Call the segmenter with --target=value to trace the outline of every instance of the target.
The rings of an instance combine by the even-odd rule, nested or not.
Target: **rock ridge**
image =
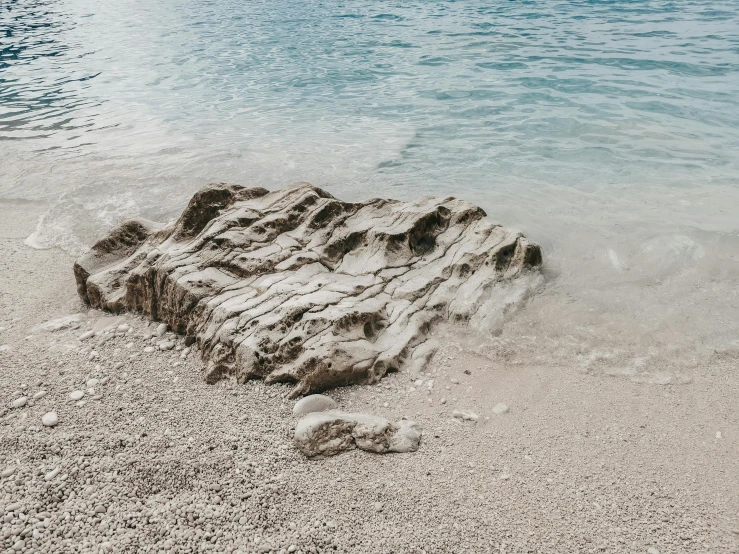
[[[541,250],[522,235],[489,221],[481,208],[455,198],[424,197],[412,202],[378,199],[355,203],[342,202],[320,188],[302,182],[274,192],[217,182],[198,190],[176,223],[167,226],[138,218],[120,224],[74,263],[79,296],[87,305],[115,313],[132,312],[168,324],[191,343],[196,341],[206,365],[205,378],[209,383],[232,376],[241,382],[254,378],[295,384],[292,397],[344,385],[376,382],[389,372],[422,367],[435,350],[427,332],[436,320],[466,321],[478,328],[494,327],[540,278]]]

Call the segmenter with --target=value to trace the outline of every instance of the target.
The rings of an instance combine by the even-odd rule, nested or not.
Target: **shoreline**
[[[379,456],[357,451],[322,460],[307,460],[292,446],[292,401],[285,398],[289,387],[258,382],[204,384],[200,359],[192,355],[183,360],[178,352],[145,355],[141,335],[148,323],[130,314],[120,317],[135,330],[130,336],[78,341],[81,330],[31,331],[36,325],[82,311],[86,326],[107,316],[84,310],[76,295],[71,257],[59,250],[34,250],[23,243],[36,224],[39,207],[2,202],[0,206],[0,327],[10,327],[0,332],[0,387],[5,391],[0,426],[0,471],[13,467],[13,473],[0,479],[0,511],[7,514],[0,545],[8,550],[23,541],[17,552],[137,552],[152,546],[166,551],[267,552],[375,552],[649,552],[739,552],[739,415],[735,406],[739,388],[734,359],[716,359],[694,371],[692,383],[664,386],[584,373],[575,366],[560,368],[509,363],[481,337],[440,331],[441,347],[421,378],[434,387],[418,386],[405,373],[393,374],[372,386],[354,386],[328,392],[343,409],[381,415],[393,420],[410,416],[426,430],[418,453]],[[30,393],[48,391],[31,407],[7,409],[22,382]],[[109,379],[79,406],[68,399],[68,393],[105,376]],[[450,415],[454,409],[475,411],[481,418],[476,424],[456,422]],[[58,427],[41,427],[40,416],[53,408],[60,415]],[[34,524],[15,515],[21,512],[45,526],[34,539]],[[491,407],[502,402],[511,408],[507,414],[495,415]]]

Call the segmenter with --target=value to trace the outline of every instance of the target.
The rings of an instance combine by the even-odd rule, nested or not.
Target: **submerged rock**
[[[484,210],[459,199],[426,197],[410,202],[376,199],[358,203],[344,203],[318,188],[303,183],[275,192],[226,184],[212,184],[197,192],[177,222],[167,227],[142,220],[129,221],[114,229],[74,265],[79,295],[90,306],[114,312],[131,311],[164,323],[159,327],[186,335],[186,344],[197,341],[206,364],[206,378],[209,383],[231,375],[241,382],[253,378],[296,384],[292,397],[341,385],[376,382],[388,372],[423,365],[433,353],[434,344],[426,339],[430,326],[438,319],[468,321],[478,329],[500,324],[504,313],[539,279],[540,249],[520,235],[486,220]]]
[[[294,442],[299,451],[308,457],[325,457],[356,448],[375,453],[397,453],[410,452],[418,450],[422,433],[421,429],[414,421],[404,420],[394,423],[382,417],[356,413],[349,413],[332,410],[330,411],[309,413],[297,422],[294,438]]]

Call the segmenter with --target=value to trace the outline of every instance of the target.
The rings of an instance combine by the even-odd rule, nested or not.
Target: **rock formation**
[[[308,457],[326,457],[356,448],[375,453],[397,453],[412,452],[418,450],[422,433],[421,427],[409,420],[402,420],[394,424],[382,417],[356,413],[348,413],[335,410],[310,413],[299,420],[295,428],[294,442],[298,450]]]
[[[412,202],[375,199],[357,203],[342,202],[319,188],[302,183],[277,191],[213,183],[196,193],[179,219],[168,227],[143,220],[130,220],[115,228],[74,264],[79,296],[92,307],[118,313],[127,310],[170,325],[173,330],[198,343],[206,366],[206,378],[210,383],[225,377],[294,383],[293,397],[342,385],[374,382],[403,366],[421,367],[435,350],[426,333],[436,319],[466,321],[481,329],[499,323],[505,312],[523,296],[538,277],[541,249],[518,234],[486,220],[483,209],[454,198],[424,197]]]

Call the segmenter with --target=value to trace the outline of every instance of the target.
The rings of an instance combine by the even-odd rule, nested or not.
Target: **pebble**
[[[16,469],[14,466],[7,466],[0,474],[0,476],[4,478],[8,477],[14,474],[14,473]]]
[[[337,404],[331,397],[320,394],[314,394],[312,395],[308,395],[296,402],[293,408],[293,415],[297,417],[310,413],[316,412],[320,412],[337,408]]]
[[[130,327],[128,324],[124,323],[122,324],[121,324],[117,327],[117,331],[122,332],[128,332],[130,328]]]
[[[459,380],[454,378],[453,378],[449,380],[451,381],[451,383],[455,384],[459,384]]]
[[[69,398],[74,401],[76,401],[81,400],[84,396],[85,395],[84,391],[80,390],[75,390],[69,394]]]
[[[452,416],[457,419],[469,421],[477,421],[479,418],[479,416],[473,412],[470,412],[458,410],[454,410],[452,413]]]
[[[722,437],[722,433],[719,431],[717,431],[715,436],[716,436],[717,439],[721,439]]]
[[[40,390],[34,394],[32,398],[35,400],[38,400],[42,398],[47,395],[47,391],[45,390]]]
[[[47,482],[55,478],[59,473],[61,469],[60,467],[57,467],[45,474],[44,478]]]
[[[94,331],[90,330],[88,331],[87,331],[81,335],[80,334],[79,340],[81,341],[85,340],[94,336]]]
[[[384,508],[384,504],[381,502],[375,502],[374,505],[374,510],[379,513],[380,512],[382,512]]]
[[[649,547],[647,550],[647,553],[650,554],[660,554],[659,550],[653,547]]]
[[[100,380],[99,380],[95,378],[87,380],[86,384],[87,388],[93,388],[100,384]]]
[[[58,417],[56,411],[48,412],[42,416],[42,423],[44,426],[51,427],[58,425]]]
[[[173,349],[175,345],[174,342],[168,341],[166,341],[159,344],[159,349],[163,351],[168,351]]]
[[[509,407],[504,403],[498,403],[492,408],[492,412],[497,415],[502,415],[509,412]]]
[[[146,353],[151,353],[155,352],[156,349],[154,347],[148,346],[143,349],[143,351]]]
[[[27,403],[28,399],[26,396],[22,396],[12,401],[12,407],[15,408],[19,408],[25,406]]]
[[[160,337],[165,334],[168,328],[168,325],[164,323],[161,323],[156,329],[153,334],[155,336]]]

